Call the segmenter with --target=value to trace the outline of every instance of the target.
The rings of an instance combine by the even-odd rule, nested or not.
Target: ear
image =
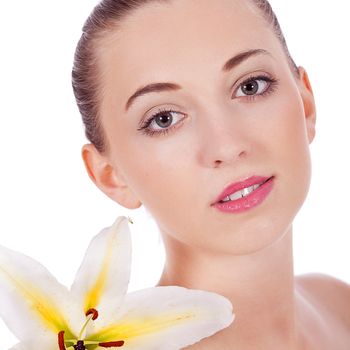
[[[300,74],[299,87],[301,95],[303,101],[305,117],[307,132],[309,143],[310,145],[315,137],[316,129],[315,131],[316,119],[316,110],[315,101],[311,85],[306,71],[302,66],[298,68]]]
[[[82,157],[89,176],[96,186],[109,197],[124,207],[130,209],[135,209],[141,206],[142,204],[137,197],[129,187],[125,179],[118,169],[110,164],[107,156],[103,155],[97,150],[93,144],[87,144],[82,147]]]

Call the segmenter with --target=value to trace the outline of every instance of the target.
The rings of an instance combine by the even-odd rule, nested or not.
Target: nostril
[[[215,160],[214,162],[214,166],[217,167],[221,165],[221,163],[226,162],[222,160]],[[237,158],[242,158],[246,156],[246,151],[241,151],[243,152],[240,152]]]
[[[239,155],[238,157],[242,157],[246,156],[246,151],[242,151]]]

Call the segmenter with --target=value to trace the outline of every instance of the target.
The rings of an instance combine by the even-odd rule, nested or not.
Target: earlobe
[[[310,145],[315,137],[316,129],[315,131],[316,119],[316,110],[315,101],[312,88],[307,73],[303,67],[299,67],[301,96],[303,101],[305,117],[307,132],[309,143]]]
[[[82,148],[82,157],[88,174],[90,178],[100,190],[106,194],[110,198],[126,208],[131,209],[139,208],[142,204],[130,188],[121,173],[114,167],[110,163],[107,157],[103,155],[97,150],[93,144],[85,144]]]

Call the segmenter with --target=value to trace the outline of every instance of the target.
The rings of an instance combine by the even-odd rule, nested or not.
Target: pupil
[[[169,127],[171,125],[172,121],[172,117],[171,115],[163,114],[156,117],[156,123],[161,127]]]
[[[243,86],[243,92],[248,95],[253,95],[257,93],[259,87],[257,82],[256,81],[252,81],[247,83]]]

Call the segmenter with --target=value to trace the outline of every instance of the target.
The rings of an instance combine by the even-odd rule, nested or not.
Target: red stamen
[[[64,341],[64,335],[65,331],[60,331],[58,334],[58,340],[59,350],[66,350],[66,349]]]
[[[105,348],[116,347],[120,347],[124,345],[124,341],[120,340],[122,341],[118,341],[104,342],[98,344],[98,345]]]
[[[91,315],[89,314],[93,314],[92,320],[94,320],[98,318],[98,311],[96,309],[92,308],[91,308],[86,312],[86,316]]]

